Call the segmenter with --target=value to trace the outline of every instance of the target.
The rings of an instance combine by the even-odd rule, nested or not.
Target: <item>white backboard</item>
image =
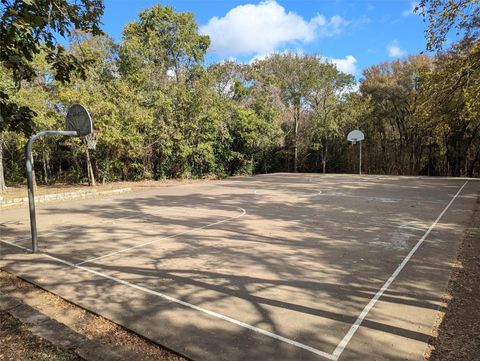
[[[352,130],[347,136],[347,140],[353,142],[360,141],[364,140],[364,133],[359,130]]]

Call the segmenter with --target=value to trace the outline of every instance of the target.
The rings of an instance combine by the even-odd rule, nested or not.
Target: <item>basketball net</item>
[[[95,150],[96,148],[97,141],[98,131],[94,130],[93,132],[88,134],[83,137],[83,139],[86,144],[88,149],[91,150]]]

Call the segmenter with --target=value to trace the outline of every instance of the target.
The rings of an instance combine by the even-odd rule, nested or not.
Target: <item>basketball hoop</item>
[[[364,133],[359,130],[352,130],[347,136],[347,140],[353,143],[354,145],[356,142],[360,142],[364,140]]]
[[[359,173],[361,176],[362,172],[362,142],[364,139],[364,133],[359,130],[352,130],[347,136],[347,140],[353,144],[351,145],[355,145],[358,141],[359,145]]]
[[[95,150],[96,148],[97,140],[98,138],[97,137],[99,132],[98,130],[94,130],[94,131],[90,133],[83,136],[83,140],[86,144],[88,149],[91,150]]]
[[[34,141],[40,137],[47,136],[57,135],[75,137],[83,137],[84,141],[90,149],[94,150],[96,146],[98,131],[93,131],[93,122],[87,109],[82,104],[72,104],[69,108],[66,115],[65,124],[65,130],[45,130],[31,136],[28,141],[25,147],[26,169],[30,219],[30,224],[32,244],[32,250],[34,253],[38,252],[38,245],[37,228],[35,206],[35,189],[34,191],[35,178],[33,169],[34,161],[33,162],[32,148]],[[87,157],[89,156],[87,151]]]

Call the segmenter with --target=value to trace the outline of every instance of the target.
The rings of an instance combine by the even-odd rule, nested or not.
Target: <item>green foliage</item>
[[[461,35],[469,39],[478,39],[480,32],[480,0],[421,0],[415,9],[428,21],[428,26],[425,32],[427,40],[427,50],[441,50],[447,38],[448,33],[452,30],[456,31],[456,35]]]
[[[33,147],[38,182],[86,182],[88,161],[98,181],[136,180],[181,177],[189,178],[214,177],[275,171],[352,172],[358,158],[358,147],[347,144],[346,133],[358,128],[367,135],[363,145],[363,171],[369,173],[451,175],[480,175],[480,73],[479,41],[472,37],[473,31],[449,50],[432,57],[417,55],[367,68],[359,84],[318,55],[276,54],[250,65],[227,61],[206,67],[203,61],[209,44],[209,38],[199,34],[192,13],[176,13],[173,8],[157,5],[142,12],[137,20],[125,25],[121,42],[117,45],[109,36],[83,31],[78,22],[87,21],[83,30],[92,30],[97,12],[89,13],[85,3],[98,10],[97,2],[82,1],[68,12],[74,18],[60,21],[65,36],[69,27],[80,27],[70,35],[70,47],[64,50],[67,66],[63,68],[52,62],[51,47],[42,43],[15,69],[11,66],[0,65],[0,86],[2,121],[0,129],[5,172],[8,182],[23,181],[23,149],[29,129],[63,129],[66,110],[73,103],[81,103],[89,109],[99,134],[96,151],[86,158],[86,145],[78,138],[44,138]],[[8,7],[32,2],[10,1]],[[59,0],[50,3],[65,6],[71,3]],[[80,19],[73,15],[79,12],[83,14]],[[20,80],[18,74],[28,74]]]
[[[172,74],[177,81],[185,80],[195,75],[195,71],[202,62],[210,43],[209,37],[200,35],[192,13],[176,13],[172,7],[157,5],[140,13],[138,21],[127,24],[123,32],[121,59],[122,71],[141,81],[164,82],[168,80],[168,73]],[[134,75],[140,73],[142,75]]]
[[[254,65],[258,80],[268,85],[273,85],[278,91],[278,96],[283,105],[282,110],[286,117],[283,127],[286,135],[285,143],[291,150],[293,157],[293,169],[295,170],[308,160],[312,152],[321,152],[323,171],[326,172],[326,166],[329,143],[340,133],[344,126],[342,111],[342,104],[344,95],[353,84],[353,77],[338,71],[335,65],[326,62],[317,56],[284,53],[274,55]]]
[[[467,39],[455,45],[449,52],[440,54],[435,60],[435,70],[425,74],[425,90],[422,95],[424,103],[423,110],[429,116],[424,128],[430,132],[431,142],[439,144],[446,158],[446,174],[457,176],[465,173],[472,177],[480,160],[480,119],[478,109],[480,109],[480,59],[476,55],[480,48],[480,41],[473,43]]]
[[[103,13],[103,4],[101,0],[83,0],[72,2],[65,0],[1,0],[0,5],[1,18],[0,23],[0,64],[11,72],[12,79],[17,91],[20,87],[22,81],[30,82],[38,75],[32,62],[37,55],[43,53],[47,63],[51,65],[55,79],[61,82],[68,82],[72,74],[77,72],[85,76],[85,66],[62,46],[57,43],[56,34],[65,38],[72,29],[78,29],[89,32],[95,35],[102,34],[99,26],[100,18]],[[15,101],[11,99],[8,92],[0,90],[0,131],[9,129],[26,133],[32,132],[34,125],[32,121],[35,114],[28,106],[19,106]]]

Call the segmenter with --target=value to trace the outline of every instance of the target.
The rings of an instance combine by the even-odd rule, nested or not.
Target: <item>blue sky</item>
[[[193,13],[202,33],[210,35],[212,44],[207,56],[207,62],[215,62],[230,58],[247,63],[256,58],[261,58],[274,51],[279,52],[288,50],[294,52],[313,53],[335,62],[340,70],[351,73],[360,78],[363,69],[371,65],[399,58],[425,50],[425,40],[424,36],[425,24],[420,16],[412,12],[415,2],[407,0],[385,0],[379,1],[357,0],[282,0],[252,1],[222,0],[170,0],[166,1],[134,0],[105,0],[104,30],[119,42],[122,29],[127,22],[136,20],[139,12],[157,3],[173,6],[176,11]]]

